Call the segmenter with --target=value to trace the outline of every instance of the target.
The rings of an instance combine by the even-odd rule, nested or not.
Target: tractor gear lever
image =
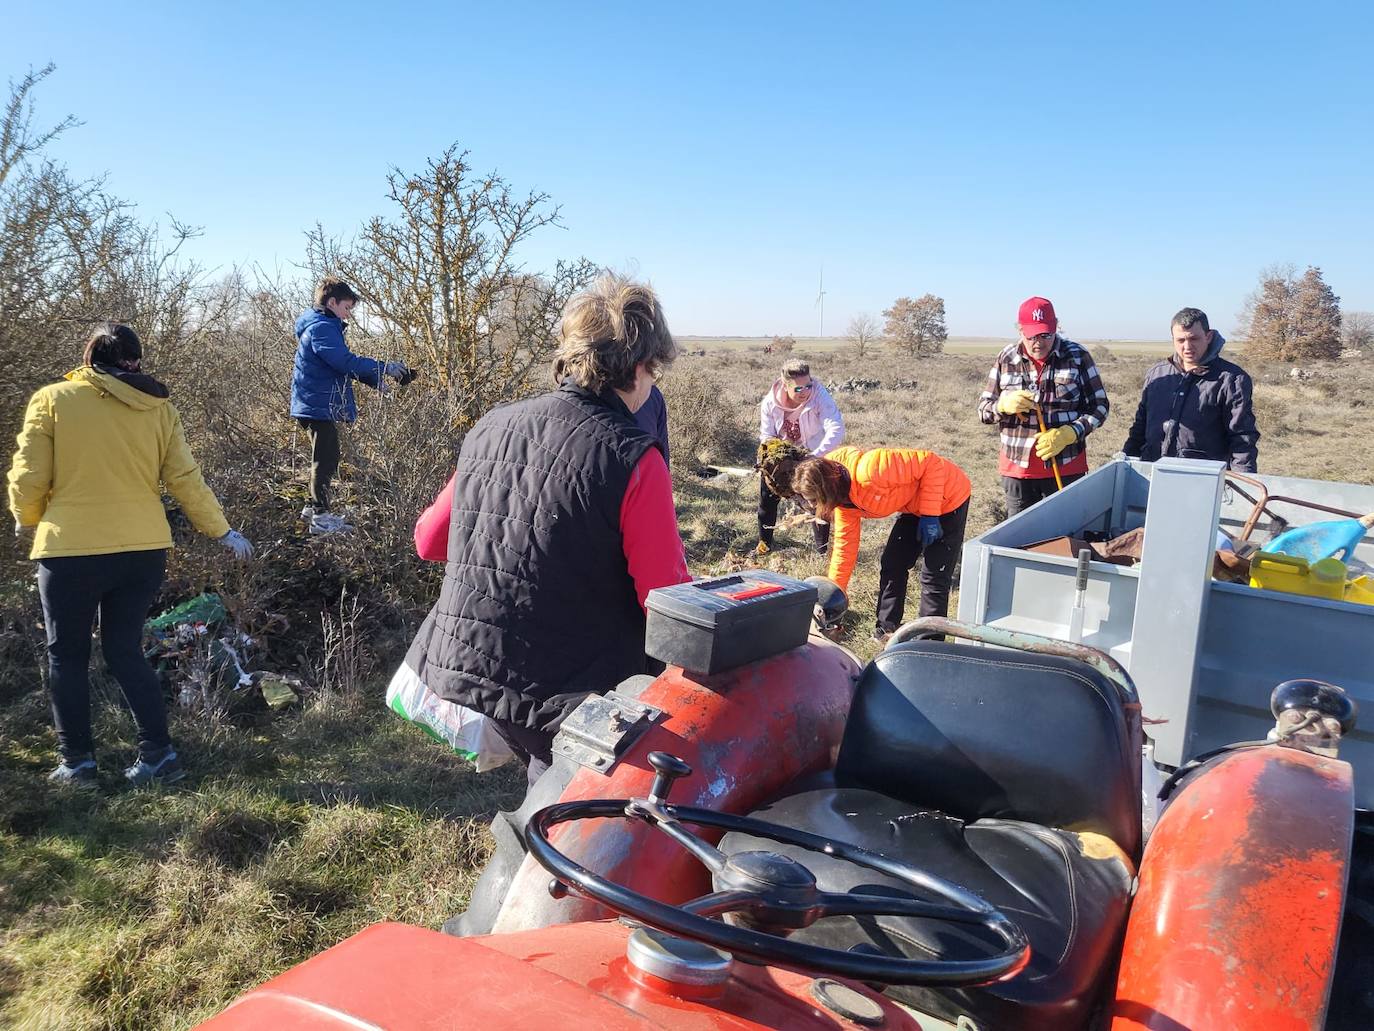
[[[692,768],[682,759],[662,751],[649,752],[648,761],[655,771],[655,777],[648,796],[648,801],[655,804],[666,803],[673,782],[692,773]]]

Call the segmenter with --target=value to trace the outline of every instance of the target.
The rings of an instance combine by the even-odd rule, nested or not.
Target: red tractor
[[[808,627],[815,588],[768,574],[683,585],[718,597],[683,617],[683,640],[656,649],[682,658],[656,678],[637,678],[587,702],[565,722],[551,767],[518,812],[496,820],[497,849],[465,915],[438,932],[395,924],[376,925],[247,994],[205,1026],[214,1029],[416,1028],[929,1029],[1301,1029],[1374,1026],[1374,826],[1354,808],[1351,767],[1334,755],[1355,711],[1338,687],[1297,680],[1275,690],[1273,741],[1241,743],[1181,766],[1164,783],[1164,808],[1146,844],[1142,826],[1142,719],[1133,683],[1116,661],[1088,647],[933,618],[909,623],[868,666]]]

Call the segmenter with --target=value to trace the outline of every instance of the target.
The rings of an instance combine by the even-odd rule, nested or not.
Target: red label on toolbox
[[[782,585],[774,584],[764,584],[729,593],[722,593],[721,596],[731,600],[745,600],[782,591],[786,588]]]

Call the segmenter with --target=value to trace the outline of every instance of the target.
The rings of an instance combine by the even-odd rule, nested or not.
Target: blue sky
[[[457,140],[479,170],[497,169],[518,189],[547,191],[561,206],[565,229],[545,232],[524,254],[532,270],[575,254],[652,279],[678,334],[815,333],[817,273],[825,266],[826,333],[838,335],[855,312],[878,312],[900,294],[941,294],[954,335],[1005,335],[1024,296],[1054,299],[1067,333],[1085,338],[1162,338],[1177,307],[1199,305],[1226,331],[1263,265],[1319,264],[1347,309],[1374,310],[1374,60],[1374,4],[1025,4],[982,3],[830,4],[129,4],[50,2],[11,9],[0,42],[0,72],[11,79],[50,60],[59,66],[37,95],[40,120],[72,113],[84,121],[53,152],[81,174],[101,174],[150,219],[166,212],[205,228],[194,255],[215,267],[243,261],[288,268],[302,259],[304,231],[317,221],[343,235],[386,207],[383,176],[391,165],[413,169]]]

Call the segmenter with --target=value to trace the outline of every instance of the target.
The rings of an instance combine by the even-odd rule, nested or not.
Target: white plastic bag
[[[502,766],[514,757],[506,742],[494,728],[490,717],[439,697],[424,684],[416,672],[403,662],[394,675],[386,691],[386,706],[405,719],[415,724],[436,740],[446,744],[462,757],[474,763],[477,772],[482,773]]]
[[[1163,779],[1154,760],[1154,743],[1148,740],[1143,747],[1142,756],[1142,822],[1143,840],[1147,842],[1159,818],[1161,804],[1157,796],[1163,785]]]

